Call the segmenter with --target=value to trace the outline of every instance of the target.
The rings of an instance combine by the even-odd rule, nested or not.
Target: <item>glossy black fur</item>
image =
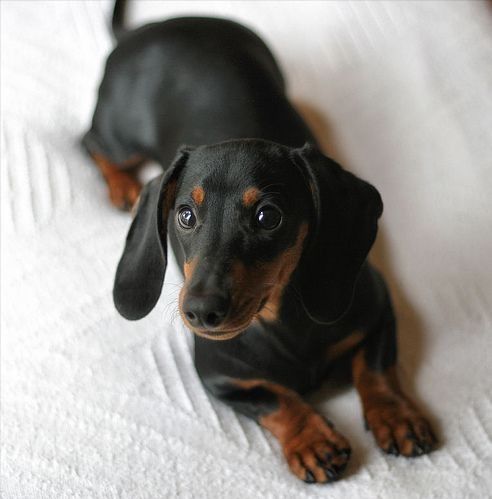
[[[181,266],[192,258],[208,263],[198,268],[192,279],[209,282],[214,289],[230,286],[230,271],[233,260],[249,265],[259,260],[271,261],[294,244],[302,222],[310,225],[300,260],[284,293],[277,321],[255,320],[243,334],[223,342],[195,336],[195,365],[204,384],[210,391],[245,414],[255,418],[274,409],[277,398],[262,387],[242,392],[235,384],[236,379],[267,379],[302,393],[317,386],[325,377],[329,366],[325,358],[328,348],[359,328],[368,334],[364,342],[368,366],[379,371],[395,363],[396,355],[394,320],[389,296],[381,276],[365,260],[373,241],[383,205],[375,188],[348,173],[318,151],[312,133],[286,98],[283,79],[275,60],[263,42],[249,30],[230,21],[204,18],[182,18],[149,25],[121,35],[117,46],[108,59],[91,128],[83,140],[90,153],[100,153],[118,165],[137,155],[157,160],[166,172],[145,187],[117,272],[114,293],[117,309],[128,319],[142,318],[153,308],[159,296],[166,268],[166,234]],[[254,210],[240,205],[241,195],[248,186],[258,186],[283,209],[283,228],[272,235],[248,229]],[[206,190],[203,207],[195,207],[203,228],[192,234],[182,234],[177,227],[174,208],[191,203],[190,192],[197,184]],[[165,207],[172,186],[176,193],[169,215]]]

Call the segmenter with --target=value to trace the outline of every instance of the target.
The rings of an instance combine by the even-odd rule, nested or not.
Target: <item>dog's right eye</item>
[[[272,230],[278,227],[282,220],[282,215],[280,211],[275,207],[270,205],[266,205],[259,210],[256,215],[256,221],[259,227],[268,230]]]
[[[191,208],[189,207],[184,207],[179,210],[177,218],[179,225],[184,229],[191,229],[195,226],[196,222],[196,218]]]

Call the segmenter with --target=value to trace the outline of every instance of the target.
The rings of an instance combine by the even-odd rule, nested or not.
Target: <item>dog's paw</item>
[[[125,172],[118,172],[118,174],[113,174],[108,181],[109,194],[112,204],[119,209],[127,211],[131,210],[138,198],[142,187],[140,182]]]
[[[427,420],[414,408],[404,400],[396,399],[381,401],[373,405],[364,413],[367,426],[372,432],[379,447],[386,453],[408,457],[416,457],[431,452],[436,446],[437,440]]]
[[[327,483],[338,479],[346,468],[351,452],[350,446],[347,440],[319,415],[315,413],[306,419],[305,424],[300,428],[298,433],[289,438],[283,445],[283,451],[292,472],[299,478],[308,483]]]

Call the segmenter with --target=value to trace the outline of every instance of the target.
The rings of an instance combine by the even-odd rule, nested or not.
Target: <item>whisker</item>
[[[178,298],[172,298],[164,307],[164,315],[168,315],[168,314],[172,317],[175,309],[176,311],[178,304]],[[174,306],[173,311],[170,312],[170,308]]]

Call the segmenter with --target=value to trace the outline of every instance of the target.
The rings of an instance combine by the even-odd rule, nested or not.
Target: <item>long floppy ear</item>
[[[128,320],[137,320],[143,318],[153,309],[161,293],[167,262],[167,222],[169,213],[174,204],[178,177],[186,162],[189,154],[189,149],[182,148],[168,170],[163,174],[149,182],[142,190],[138,204],[136,215],[129,229],[124,250],[117,268],[113,291],[113,299],[118,312]]]
[[[310,243],[306,249],[306,256],[303,260],[303,270],[300,274],[302,294],[305,308],[313,320],[327,324],[335,322],[346,313],[351,304],[359,272],[376,237],[378,218],[382,215],[383,205],[379,193],[373,186],[341,168],[337,163],[320,153],[314,146],[307,145],[293,153],[301,160],[296,162],[302,169],[313,195],[314,213],[315,222],[312,228]]]

